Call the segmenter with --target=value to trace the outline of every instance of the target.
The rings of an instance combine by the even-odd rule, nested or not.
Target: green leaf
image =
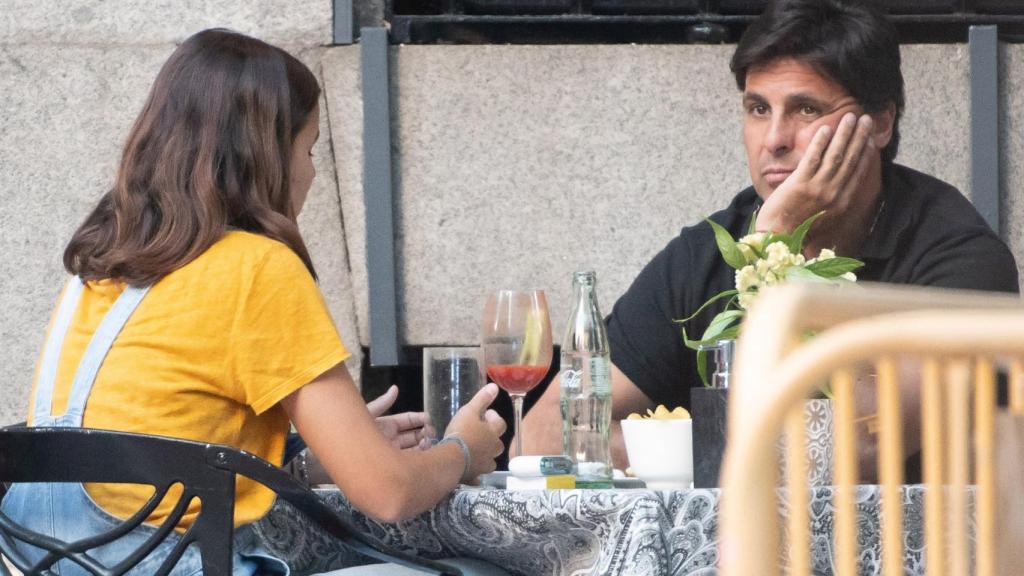
[[[817,261],[806,266],[806,270],[825,278],[834,278],[840,276],[845,273],[853,271],[863,266],[864,263],[856,259],[844,257],[836,257],[825,260]]]
[[[712,345],[721,340],[734,339],[738,336],[740,325],[733,325],[720,331],[719,333],[704,339],[698,340],[690,340],[687,335],[685,328],[682,332],[684,343],[686,347],[697,351],[701,346],[707,346]]]
[[[806,235],[815,221],[826,212],[821,211],[806,220],[795,229],[791,235],[787,244],[790,250],[794,254],[798,254],[801,252],[803,243]]]
[[[816,283],[832,283],[832,280],[826,277],[821,276],[811,271],[804,267],[798,266],[792,266],[786,270],[786,281],[800,281]]]
[[[724,340],[733,340],[738,337],[741,325],[735,325],[720,333],[715,339],[715,341]]]
[[[696,354],[697,371],[702,383],[705,388],[710,387],[710,383],[707,372],[708,371],[707,362],[707,350],[698,350]]]
[[[702,311],[715,302],[723,298],[731,296],[736,296],[738,292],[734,289],[731,290],[723,291],[706,301],[698,310],[688,317],[680,320],[673,320],[677,323],[685,323],[692,319],[702,312]],[[729,303],[725,306],[728,307]]]
[[[745,311],[741,310],[727,310],[720,313],[714,317],[702,336],[702,341],[706,342],[719,339],[721,333],[735,323],[743,318]]]
[[[710,224],[714,232],[717,246],[723,258],[728,265],[735,269],[740,269],[746,265],[746,261],[735,240],[725,228],[709,219],[705,220]]]
[[[751,216],[751,218],[748,225],[747,234],[748,235],[756,233],[756,222],[759,210],[760,209],[755,209]]]

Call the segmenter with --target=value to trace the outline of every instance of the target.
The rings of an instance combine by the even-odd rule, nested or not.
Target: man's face
[[[743,130],[750,174],[755,190],[762,199],[767,199],[797,166],[816,131],[821,125],[830,125],[833,134],[843,115],[849,112],[863,115],[863,109],[845,89],[807,64],[795,59],[786,58],[773,61],[766,65],[750,69],[747,73],[743,99],[744,115]]]

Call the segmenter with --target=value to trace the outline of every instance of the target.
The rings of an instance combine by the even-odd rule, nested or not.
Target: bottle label
[[[560,385],[563,390],[570,390],[578,392],[581,384],[582,374],[582,370],[574,370],[569,368],[562,371],[561,378],[561,383]]]
[[[610,360],[605,356],[594,356],[589,359],[589,368],[593,393],[599,395],[611,395],[610,369]]]

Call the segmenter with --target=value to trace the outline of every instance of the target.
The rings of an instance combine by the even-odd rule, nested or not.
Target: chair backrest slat
[[[979,357],[975,363],[975,427],[974,431],[975,445],[975,480],[977,485],[975,501],[977,551],[975,575],[980,576],[995,576],[995,544],[996,506],[995,451],[995,408],[997,400],[996,383],[992,361],[984,357]]]
[[[970,460],[969,455],[970,375],[970,367],[968,361],[958,357],[947,364],[948,392],[947,412],[950,416],[949,435],[949,451],[950,455],[948,471],[950,491],[949,500],[949,516],[947,522],[950,575],[955,576],[967,576],[969,568],[969,542],[966,529],[968,519],[967,502],[967,490],[969,482]]]
[[[837,576],[857,576],[857,525],[855,495],[855,485],[857,481],[856,439],[854,429],[855,412],[853,399],[854,389],[854,376],[850,370],[839,370],[833,376],[831,384],[835,404],[834,425],[834,456],[835,514],[836,570]]]
[[[879,428],[879,476],[882,487],[882,552],[883,572],[884,576],[901,576],[903,572],[903,511],[900,493],[903,482],[903,459],[902,436],[900,432],[900,403],[896,362],[890,357],[884,357],[876,363]]]
[[[1010,409],[1013,414],[1024,415],[1024,361],[1018,359],[1011,362],[1009,395],[1010,399]]]
[[[786,418],[786,482],[788,497],[788,532],[790,540],[800,542],[809,541],[810,537],[808,504],[809,496],[807,483],[808,467],[806,458],[807,448],[805,414],[802,405],[797,405],[790,410]],[[788,546],[790,573],[801,574],[809,572],[811,564],[809,547],[797,546]]]
[[[945,564],[945,547],[943,523],[932,519],[942,519],[944,514],[944,448],[946,434],[944,425],[943,392],[939,361],[933,356],[923,361],[921,390],[923,450],[922,458],[923,478],[926,486],[925,501],[925,529],[926,562],[930,576],[943,576]]]
[[[163,542],[179,523],[181,519],[187,511],[190,504],[193,499],[191,494],[187,490],[180,495],[174,507],[153,534],[122,561],[114,565],[113,569],[114,573],[125,573],[147,556]],[[168,559],[172,568],[180,557],[180,553]]]

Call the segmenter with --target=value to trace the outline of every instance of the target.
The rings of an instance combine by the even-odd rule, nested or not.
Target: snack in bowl
[[[626,419],[629,420],[655,419],[691,419],[690,413],[685,408],[678,406],[670,411],[663,405],[659,404],[653,412],[650,408],[646,410],[647,414],[643,415],[634,412],[629,414]]]
[[[692,423],[689,412],[680,406],[670,410],[662,404],[652,410],[648,409],[646,415],[635,413],[629,415],[621,423],[624,438],[632,472],[646,483],[648,488],[659,490],[686,489],[692,485],[693,477],[692,436]]]

